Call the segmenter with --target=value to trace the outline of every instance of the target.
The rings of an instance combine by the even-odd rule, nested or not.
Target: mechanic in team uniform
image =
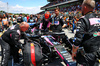
[[[99,64],[97,59],[99,58],[100,60],[100,48],[99,50],[100,46],[100,19],[94,12],[93,14],[93,10],[95,7],[95,1],[93,0],[84,0],[82,4],[82,13],[84,16],[79,19],[76,31],[75,37],[73,41],[72,41],[74,45],[72,46],[74,47],[73,50],[75,52],[72,52],[72,58],[74,59],[76,59],[76,60],[79,65],[88,66],[100,66],[97,64]],[[77,48],[82,47],[83,47],[84,52],[77,52],[77,49],[76,52],[74,48],[75,48],[79,49]],[[76,54],[76,58],[75,58],[75,54]]]
[[[50,31],[51,30],[54,32],[61,32],[62,31],[62,27],[63,29],[66,25],[65,22],[63,18],[63,15],[62,17],[59,11],[59,8],[56,8],[55,11],[55,16],[52,17],[52,23],[50,27]]]
[[[15,25],[10,28],[6,31],[5,31],[1,37],[0,41],[2,49],[2,56],[1,65],[0,66],[7,66],[9,57],[10,57],[10,52],[11,54],[12,56],[13,54],[14,60],[15,63],[19,63],[19,56],[18,51],[21,47],[21,43],[19,41],[21,37],[21,34],[27,30],[28,30],[29,26],[29,24],[25,22],[21,22],[23,23],[17,24]]]
[[[40,23],[40,29],[43,29],[45,31],[49,31],[50,26],[52,22],[52,20],[51,15],[49,11],[45,12],[44,16],[41,22],[43,23]]]

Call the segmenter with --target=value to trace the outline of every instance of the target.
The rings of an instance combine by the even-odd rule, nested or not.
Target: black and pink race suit
[[[97,63],[96,62],[96,58],[97,60],[96,54],[93,53],[98,51],[96,50],[99,50],[100,44],[100,17],[99,19],[98,15],[94,14],[96,13],[90,12],[84,16],[81,18],[79,20],[77,24],[77,27],[75,36],[74,43],[76,46],[80,46],[84,47],[84,49],[86,53],[85,57],[83,57],[80,53],[80,52],[77,53],[77,57],[76,58],[78,63],[88,66],[99,66],[95,64],[99,64]]]
[[[1,45],[2,49],[2,57],[1,66],[6,66],[8,64],[8,60],[10,56],[10,52],[12,56],[13,54],[14,59],[14,62],[17,63],[19,62],[19,56],[18,52],[21,44],[19,41],[19,40],[21,36],[21,32],[18,24],[14,26],[13,26],[6,31],[5,31],[0,40]],[[19,49],[18,47],[19,45]]]

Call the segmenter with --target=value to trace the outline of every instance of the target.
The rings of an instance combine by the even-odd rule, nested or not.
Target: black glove
[[[96,55],[93,53],[85,53],[85,51],[83,47],[82,47],[78,49],[77,53],[79,53],[83,56],[85,56],[83,57],[87,60],[85,61],[91,62],[96,60]]]
[[[23,48],[22,44],[20,44],[15,46],[19,49],[23,49]]]
[[[96,57],[93,53],[89,53],[85,55],[85,60],[86,58],[87,63],[92,64],[90,65],[94,64],[97,58]]]
[[[97,55],[96,55],[99,60],[100,58],[100,51],[97,51]]]
[[[96,60],[96,58],[95,54],[91,53],[86,53],[84,56],[80,53],[82,52],[77,52],[75,59],[77,60],[77,63],[84,64],[84,63],[89,66],[93,66]]]
[[[73,45],[74,41],[73,43],[74,37],[70,38],[69,40]]]

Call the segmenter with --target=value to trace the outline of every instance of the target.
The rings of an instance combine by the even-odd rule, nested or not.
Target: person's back
[[[20,38],[20,34],[19,36],[20,30],[19,25],[15,25],[17,26],[14,26],[10,28],[6,31],[4,32],[2,36],[1,35],[2,41],[0,38],[0,42],[3,44],[1,44],[2,50],[2,54],[3,52],[1,63],[2,63],[1,66],[6,66],[8,64],[8,60],[10,56],[11,55],[12,55],[14,59],[14,62],[17,63],[19,62],[19,57],[18,50],[19,50],[17,46],[19,45],[17,44],[21,45],[19,44],[21,43],[17,42]]]
[[[5,16],[2,20],[2,24],[3,28],[7,29],[9,27],[9,23],[7,18]]]
[[[17,21],[15,17],[13,17],[13,25],[17,24]]]
[[[27,17],[26,14],[23,20],[25,22],[27,22]]]
[[[34,22],[36,22],[37,21],[37,17],[35,15],[33,18]]]
[[[34,23],[34,21],[32,17],[30,17],[28,21],[28,22],[33,23]]]
[[[96,63],[91,63],[96,61],[95,57],[96,58],[95,54],[91,54],[94,53],[95,51],[95,53],[99,50],[100,44],[100,28],[99,30],[100,26],[100,23],[99,25],[100,21],[100,17],[99,19],[97,15],[93,13],[90,13],[86,15],[79,20],[80,21],[81,21],[83,26],[82,25],[81,28],[83,27],[84,29],[83,31],[83,29],[79,29],[78,31],[78,29],[76,30],[77,34],[74,36],[79,37],[81,37],[79,40],[83,41],[81,43],[77,41],[77,38],[75,44],[76,45],[80,43],[81,45],[79,46],[82,46],[87,54],[89,56],[85,59],[89,59],[88,60],[84,62],[86,63],[87,61],[89,65],[93,65],[94,66],[95,64]],[[82,57],[78,55],[77,58],[76,57],[78,63],[83,63],[80,59],[81,57],[82,59]],[[77,26],[78,28],[80,27],[79,26]],[[90,60],[91,58],[91,61]]]
[[[18,24],[19,23],[23,22],[23,20],[21,16],[19,16],[17,20]]]
[[[26,32],[24,31],[28,30],[29,26],[29,24],[25,22],[20,23],[22,24],[18,24],[11,27],[6,31],[5,31],[1,37],[3,39],[0,39],[2,51],[2,55],[1,66],[7,66],[9,57],[10,57],[10,53],[12,55],[14,59],[14,63],[19,63],[19,55],[18,50],[22,48],[21,43],[20,41],[19,43],[19,41],[21,37],[22,32]],[[23,37],[24,37],[24,36],[23,35]]]
[[[7,20],[8,22],[7,18],[4,18],[2,19],[3,25],[6,25]]]
[[[96,51],[100,49],[95,46],[100,46],[99,42],[100,44],[100,31],[99,33],[100,29],[99,30],[100,26],[100,23],[99,25],[100,21],[100,18],[94,13],[90,12],[90,13],[81,18],[80,20],[84,22],[85,26],[84,24],[84,28],[86,31],[85,30],[86,34],[83,32],[84,33],[83,42],[82,40],[82,45],[83,45],[86,52],[87,53],[95,52]],[[80,31],[80,33],[81,33],[81,32]]]
[[[19,23],[23,22],[22,14],[21,13],[17,19],[18,24]]]
[[[78,63],[84,66],[98,66],[98,62],[97,58],[99,58],[96,56],[100,56],[98,53],[98,52],[100,45],[100,19],[97,15],[93,13],[93,10],[95,6],[95,1],[93,0],[84,0],[82,6],[82,13],[84,16],[80,18],[77,24],[77,27],[75,37],[73,41],[73,45],[74,43],[73,48],[74,53],[73,51],[72,53],[72,58],[75,59],[74,57],[75,57],[76,52],[77,52],[76,58],[77,62]],[[84,52],[86,53],[81,53],[76,51],[75,51],[74,47],[76,48],[81,47],[85,48],[84,49]]]
[[[17,31],[21,32],[20,31],[20,29],[18,24],[14,26],[13,26],[6,31],[5,31],[3,35],[1,36],[3,40],[4,40],[8,43],[12,43],[10,41],[13,41],[9,39],[11,39],[11,38],[10,34],[13,33],[17,34]]]

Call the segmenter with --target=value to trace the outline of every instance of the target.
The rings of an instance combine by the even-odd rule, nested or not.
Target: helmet
[[[20,27],[21,31],[25,32],[27,29],[28,31],[29,25],[27,22],[22,22],[20,25]]]
[[[44,15],[47,20],[51,15],[49,11],[47,11]]]

